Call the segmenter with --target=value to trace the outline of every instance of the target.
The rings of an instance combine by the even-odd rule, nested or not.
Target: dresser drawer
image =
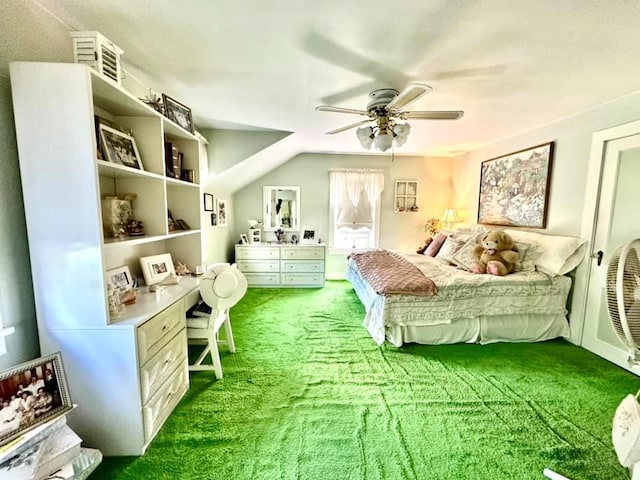
[[[240,271],[244,273],[269,273],[274,272],[276,273],[280,271],[279,266],[279,260],[237,260],[237,266]]]
[[[291,246],[289,247],[283,247],[281,252],[282,256],[281,259],[298,259],[302,260],[325,259],[325,247],[313,247],[315,246],[303,247],[299,246],[297,247]]]
[[[183,298],[170,306],[138,327],[137,332],[138,355],[139,365],[142,366],[166,344],[179,330],[185,328],[186,322],[185,308]]]
[[[300,287],[306,286],[307,287],[323,287],[325,283],[325,278],[324,273],[319,274],[283,273],[281,276],[281,281],[283,286]]]
[[[324,273],[324,261],[302,260],[281,260],[281,273]]]
[[[175,370],[180,365],[187,359],[187,349],[186,330],[182,329],[169,342],[166,346],[150,359],[140,370],[140,382],[142,401],[143,406],[155,394],[166,380]]]
[[[278,247],[267,247],[257,246],[253,247],[237,246],[236,249],[236,262],[246,259],[253,260],[278,260],[280,251]]]
[[[175,371],[160,388],[147,404],[143,408],[145,439],[148,443],[153,437],[180,400],[188,388],[188,368],[186,359]]]
[[[280,273],[266,274],[253,273],[249,273],[245,275],[249,286],[278,286],[280,282]]]

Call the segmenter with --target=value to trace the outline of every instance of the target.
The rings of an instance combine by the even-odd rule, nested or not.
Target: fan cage
[[[607,272],[606,289],[607,303],[609,315],[616,334],[629,350],[629,361],[633,363],[640,363],[640,239],[635,239],[617,248],[612,255]]]

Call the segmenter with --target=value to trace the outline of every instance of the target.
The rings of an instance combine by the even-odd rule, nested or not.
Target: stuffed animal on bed
[[[514,249],[515,245],[512,237],[503,231],[490,231],[482,236],[479,245],[476,246],[474,252],[477,259],[470,266],[473,273],[483,274],[485,273],[499,276],[503,276],[514,271],[519,255]]]

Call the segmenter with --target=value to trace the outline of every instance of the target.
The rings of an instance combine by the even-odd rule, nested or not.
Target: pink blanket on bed
[[[428,278],[414,265],[402,257],[392,252],[385,250],[375,250],[366,252],[350,254],[350,258],[355,262],[362,276],[378,294],[383,295],[400,294],[422,296],[429,296],[437,294],[437,288],[434,282]]]

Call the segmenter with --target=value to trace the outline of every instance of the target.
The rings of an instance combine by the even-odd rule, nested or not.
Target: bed
[[[533,240],[530,233],[517,232],[519,236],[528,236],[527,241],[531,246],[535,243],[537,250],[531,249],[531,267],[502,277],[473,274],[466,270],[460,261],[456,262],[455,256],[394,253],[419,269],[426,278],[431,279],[437,288],[437,293],[423,295],[396,293],[377,293],[380,289],[365,278],[353,256],[348,261],[346,276],[366,310],[364,326],[377,344],[382,345],[385,340],[398,347],[406,343],[430,344],[516,342],[533,342],[568,336],[567,303],[572,281],[566,274],[578,264],[584,255],[584,241],[570,237],[553,237],[569,239],[572,245],[564,249],[563,258],[555,258],[554,263],[540,254],[550,247],[541,243],[548,240]],[[458,237],[458,253],[466,245],[474,245],[476,238],[465,234]],[[540,266],[532,261],[542,256]],[[553,271],[542,271],[547,267],[551,266]],[[447,235],[453,239],[456,235]]]

